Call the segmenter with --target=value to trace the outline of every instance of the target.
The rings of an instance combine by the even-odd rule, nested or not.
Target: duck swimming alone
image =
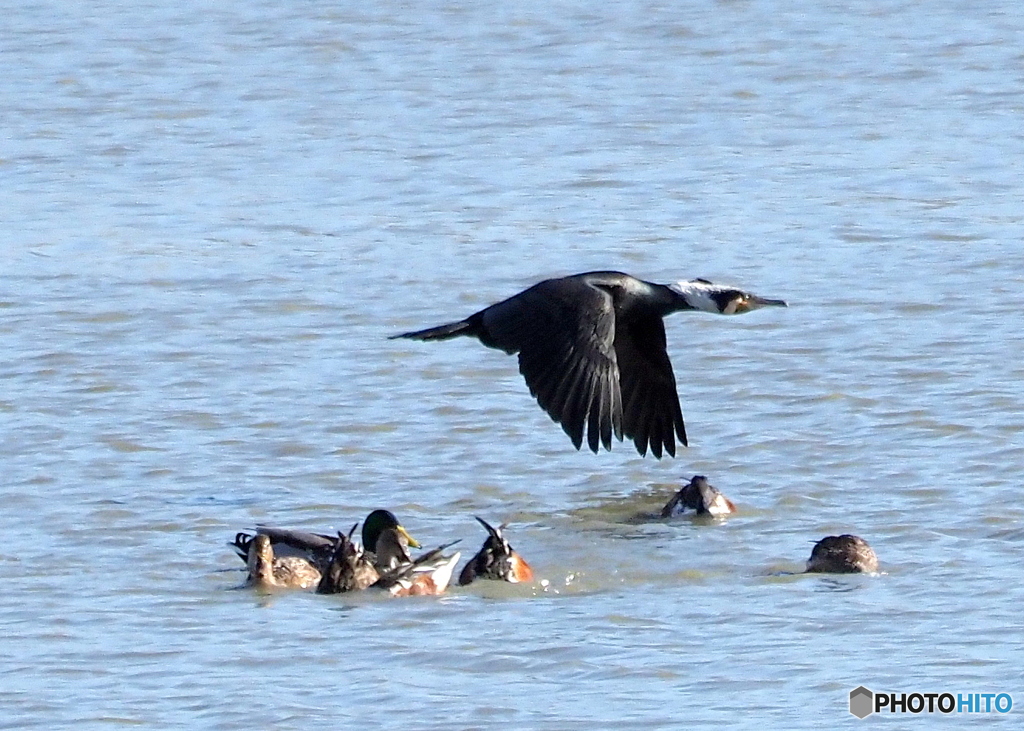
[[[807,564],[806,573],[876,573],[879,568],[879,562],[873,549],[861,537],[845,534],[838,536],[827,536],[816,543]]]
[[[445,340],[459,336],[477,337],[484,345],[518,355],[520,369],[533,396],[554,421],[560,424],[577,449],[581,448],[585,433],[590,450],[611,449],[612,436],[631,438],[640,455],[650,452],[659,460],[664,452],[675,457],[676,441],[688,445],[673,369],[667,351],[663,317],[675,311],[694,310],[726,315],[741,314],[766,306],[787,306],[783,300],[768,299],[702,279],[663,285],[644,281],[618,271],[598,271],[542,281],[520,293],[457,322],[392,336],[418,340]]]
[[[481,518],[475,517],[488,533],[488,537],[479,552],[464,566],[460,574],[458,583],[463,586],[472,583],[476,578],[499,580],[511,583],[524,583],[533,581],[533,571],[529,565],[510,545],[504,537],[502,532],[505,526],[494,528]]]
[[[258,534],[249,542],[247,561],[249,573],[246,584],[264,590],[275,588],[307,589],[315,586],[321,581],[321,573],[309,560],[296,556],[275,557],[271,539],[266,534]]]
[[[716,488],[709,484],[705,476],[695,475],[688,484],[678,491],[662,510],[661,517],[666,518],[673,517],[684,514],[687,509],[693,510],[696,515],[708,515],[718,517],[736,512],[735,505]]]

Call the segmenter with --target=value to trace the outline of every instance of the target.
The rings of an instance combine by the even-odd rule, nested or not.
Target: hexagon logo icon
[[[873,692],[863,686],[859,686],[851,691],[849,697],[849,712],[860,719],[864,719],[873,712]]]

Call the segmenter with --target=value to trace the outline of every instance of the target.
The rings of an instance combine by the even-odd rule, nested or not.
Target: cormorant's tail
[[[450,323],[443,325],[418,331],[410,332],[389,336],[389,339],[404,338],[424,341],[437,340],[445,340],[462,335],[475,335],[475,327],[470,318],[462,321]]]

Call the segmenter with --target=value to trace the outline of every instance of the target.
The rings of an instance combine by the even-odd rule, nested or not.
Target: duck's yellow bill
[[[420,548],[421,544],[408,533],[405,528],[399,525],[397,529],[405,538],[410,546],[416,548]]]

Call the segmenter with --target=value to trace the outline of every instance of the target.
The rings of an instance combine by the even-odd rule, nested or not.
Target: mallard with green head
[[[422,545],[408,533],[392,512],[384,509],[378,509],[371,512],[363,522],[361,533],[363,549],[379,571],[391,570],[412,560],[408,550],[409,546],[418,548]],[[380,539],[386,533],[388,537],[386,549],[382,550]]]
[[[504,525],[495,528],[479,517],[475,519],[488,531],[488,536],[479,552],[471,559],[462,570],[459,577],[459,585],[468,585],[478,578],[498,580],[514,583],[525,583],[533,580],[532,568],[510,545],[503,535]]]
[[[392,567],[379,571],[369,554],[351,540],[355,525],[348,536],[339,533],[336,547],[317,587],[317,593],[333,594],[372,589],[384,591],[393,596],[434,595],[444,593],[461,554],[443,556],[443,551],[455,543],[446,544],[413,560],[407,558],[408,539],[396,528],[383,529],[377,537],[375,546],[378,550],[376,560]]]
[[[393,596],[441,595],[446,589],[451,581],[454,570],[461,556],[459,552],[445,556],[444,551],[460,541],[455,541],[442,545],[410,561],[398,562],[402,551],[401,536],[397,531],[390,529],[381,533],[378,542],[378,562],[382,557],[390,563],[398,563],[393,569],[381,571],[379,580],[373,584],[374,588],[386,591]]]
[[[874,551],[866,541],[855,535],[846,534],[838,536],[827,536],[816,543],[807,564],[806,573],[876,573],[879,568],[879,562]]]

